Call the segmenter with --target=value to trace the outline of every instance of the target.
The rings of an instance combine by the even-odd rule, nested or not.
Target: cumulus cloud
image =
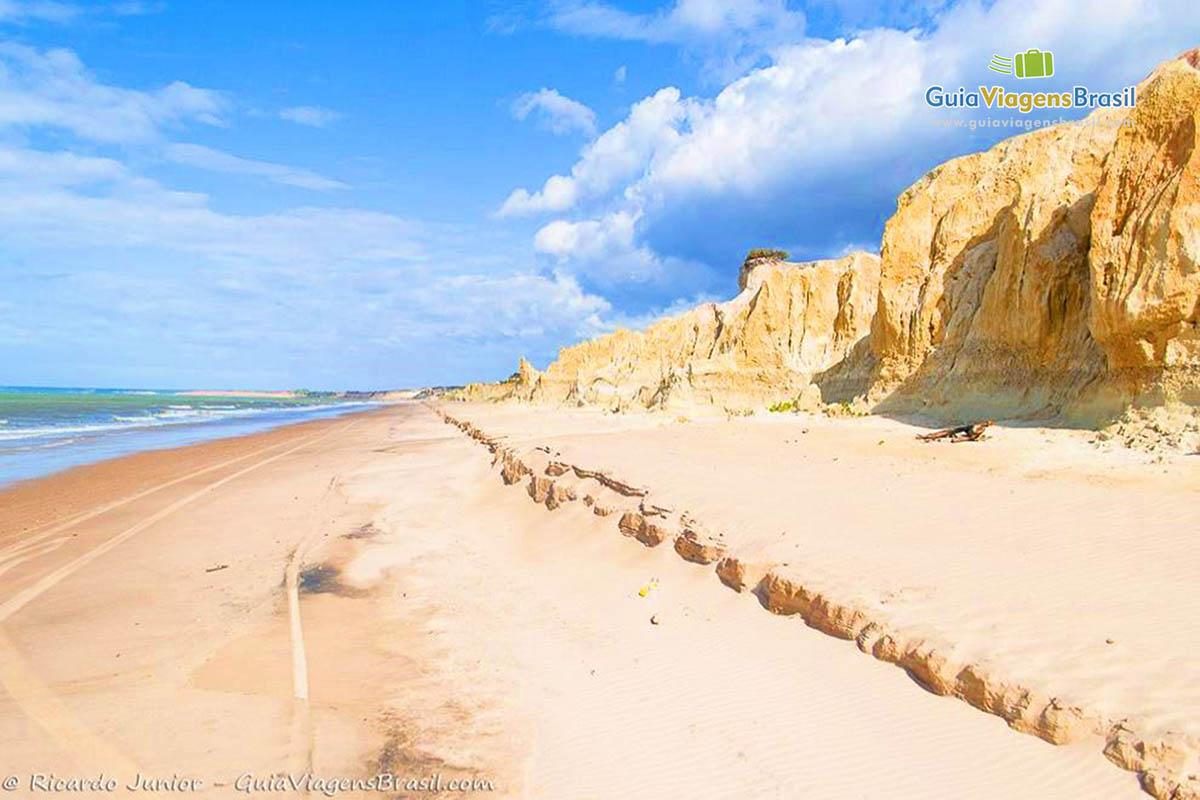
[[[1055,51],[1062,82],[1120,86],[1144,76],[1157,62],[1196,42],[1200,27],[1184,1],[1125,0],[1099,15],[1080,0],[1055,0],[1032,7],[1017,0],[1000,0],[990,5],[967,2],[938,12],[930,30],[873,28],[848,39],[809,39],[773,49],[770,63],[729,82],[714,97],[683,97],[677,89],[664,89],[634,105],[629,115],[586,147],[568,173],[550,176],[539,190],[516,189],[504,203],[501,214],[550,213],[565,215],[542,226],[534,245],[563,268],[591,275],[613,263],[624,273],[653,277],[652,267],[680,261],[713,265],[732,261],[747,247],[779,243],[809,258],[838,252],[849,242],[875,241],[897,193],[924,171],[952,155],[974,150],[1012,131],[966,134],[931,124],[938,115],[924,104],[924,89],[933,82],[949,86],[996,80],[986,69],[988,54],[1037,46]],[[682,1],[659,15],[633,15],[595,4],[563,6],[563,28],[582,33],[654,40],[677,35],[685,6]],[[715,9],[689,5],[691,31],[719,28]],[[641,273],[627,271],[629,259],[647,266]]]
[[[282,119],[310,127],[323,127],[339,120],[343,117],[341,113],[321,107],[313,106],[297,106],[283,109],[279,111],[279,115]]]
[[[583,272],[604,286],[623,280],[644,281],[659,272],[660,258],[648,248],[637,244],[634,237],[637,215],[626,211],[618,211],[600,218],[576,221],[556,220],[538,230],[534,239],[535,250],[552,257],[560,264],[572,263],[584,266]],[[585,266],[592,264],[603,264],[603,272],[593,275]]]
[[[560,269],[571,269],[588,279],[591,284],[606,290],[621,290],[633,285],[642,285],[644,290],[652,285],[674,297],[678,297],[680,288],[692,285],[698,277],[711,275],[711,271],[703,264],[681,257],[660,254],[639,240],[638,228],[641,212],[618,210],[597,218],[574,221],[554,220],[537,231],[534,238],[535,251],[553,259]]]
[[[242,158],[204,146],[190,143],[170,144],[165,151],[165,156],[169,161],[205,170],[262,177],[276,183],[310,189],[323,190],[347,188],[345,184],[305,169],[274,163]]]
[[[675,146],[680,136],[679,127],[687,117],[689,104],[683,101],[678,89],[667,87],[634,105],[626,119],[618,123],[585,147],[580,158],[569,175],[554,175],[547,179],[541,189],[531,192],[525,189],[516,189],[506,200],[498,213],[503,216],[563,211],[572,208],[580,201],[607,194],[622,182],[634,177],[651,163],[658,153],[668,151]]]
[[[543,126],[555,133],[561,135],[576,131],[592,136],[595,132],[596,114],[587,106],[561,94],[556,89],[543,88],[538,91],[521,95],[512,105],[512,113],[517,120],[524,120],[534,114]]]

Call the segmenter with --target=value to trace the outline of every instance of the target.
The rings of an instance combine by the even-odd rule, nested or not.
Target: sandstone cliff
[[[515,398],[537,402],[593,404],[616,410],[636,408],[683,408],[698,403],[736,410],[757,408],[794,398],[811,384],[812,377],[841,360],[868,333],[878,294],[879,258],[871,254],[856,253],[841,259],[798,264],[772,260],[759,262],[742,274],[742,291],[729,302],[706,304],[679,316],[663,319],[641,332],[623,330],[562,350],[557,360],[539,374],[522,359],[521,370],[503,385],[470,385],[460,395],[468,399]]]
[[[1200,156],[1197,130],[1200,119],[1200,50],[1194,50],[1160,68],[1146,85],[1133,118],[1137,125],[1122,130],[1107,160],[1091,217],[1093,243],[1088,258],[1092,288],[1089,321],[1090,331],[1107,355],[1111,379],[1122,393],[1151,403],[1178,402],[1200,407],[1200,198]]]
[[[1116,127],[1065,126],[1045,129],[1004,141],[990,150],[956,159],[936,168],[901,195],[883,236],[880,295],[868,348],[857,362],[844,365],[833,374],[846,382],[831,393],[863,393],[886,409],[923,410],[950,405],[964,412],[1003,416],[1034,410],[1058,412],[1104,372],[1104,356],[1087,330],[1089,218],[1105,155],[1116,136]]]
[[[1200,406],[1200,156],[1196,149],[1200,94],[1199,49],[1166,63],[1139,85],[1136,108],[1097,110],[1084,125],[1063,125],[1031,132],[937,167],[902,194],[885,229],[879,258],[865,254],[807,264],[767,262],[741,275],[742,293],[727,303],[706,305],[638,332],[623,331],[565,349],[542,375],[524,365],[520,374],[498,387],[471,387],[468,396],[595,404],[618,409],[707,403],[728,408],[754,408],[799,396],[828,403],[858,400],[881,412],[921,412],[943,417],[1032,417],[1098,425],[1134,406]]]
[[[1195,402],[1197,304],[1200,292],[1196,271],[1197,165],[1193,160],[1200,82],[1193,52],[1163,65],[1140,85],[1136,109],[1095,111],[1084,125],[1055,127],[1012,138],[986,152],[955,159],[929,173],[899,198],[897,211],[884,230],[880,295],[868,352],[834,371],[845,389],[863,391],[879,410],[932,411],[953,415],[1042,416],[1099,425],[1133,403]]]

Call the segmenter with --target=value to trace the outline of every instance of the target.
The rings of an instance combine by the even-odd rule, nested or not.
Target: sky
[[[717,0],[356,3],[0,0],[0,385],[213,388],[377,389],[502,379],[523,355],[542,368],[562,346],[734,294],[739,263],[751,247],[779,247],[804,260],[875,250],[898,193],[940,162],[988,146],[1014,133],[1011,128],[956,129],[945,120],[1019,118],[1018,113],[929,108],[924,96],[929,85],[1031,87],[987,70],[990,57],[1037,48],[1054,51],[1056,75],[1038,88],[1117,90],[1146,76],[1156,64],[1200,42],[1200,21],[1190,0],[931,2],[870,3],[863,0]]]

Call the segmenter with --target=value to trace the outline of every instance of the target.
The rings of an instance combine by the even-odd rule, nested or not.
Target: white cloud
[[[50,153],[18,148],[0,147],[0,180],[20,180],[43,186],[78,186],[108,182],[128,177],[129,173],[121,162],[106,158],[82,156],[67,152],[56,152]]]
[[[418,224],[394,216],[352,209],[295,208],[263,215],[225,215],[211,209],[206,195],[172,190],[123,170],[108,180],[94,176],[86,193],[72,189],[86,182],[78,178],[59,181],[29,180],[22,173],[0,170],[0,226],[6,241],[87,249],[114,246],[147,248],[229,260],[286,265],[318,265],[323,263],[416,260],[424,257]]]
[[[540,190],[531,193],[525,189],[517,189],[507,199],[499,211],[501,216],[563,211],[572,208],[581,200],[602,195],[610,191],[621,182],[635,176],[651,162],[657,153],[670,150],[681,136],[679,128],[688,116],[688,104],[680,99],[680,90],[668,87],[634,105],[626,119],[615,125],[587,146],[569,176],[556,175],[549,178]]]
[[[148,2],[144,0],[125,0],[107,5],[90,4],[86,6],[54,0],[0,0],[0,22],[23,24],[34,21],[64,24],[73,22],[85,16],[101,15],[110,13],[117,16],[138,16],[162,12],[165,6],[164,2]]]
[[[283,119],[299,124],[314,127],[323,127],[343,118],[343,114],[326,108],[314,106],[297,106],[283,109],[279,111],[279,116]]]
[[[111,7],[112,12],[119,16],[139,16],[160,13],[164,10],[166,6],[165,2],[147,2],[144,0],[126,0],[123,2],[116,2]]]
[[[178,385],[181,381],[235,385],[377,386],[502,376],[517,351],[545,357],[564,341],[603,330],[609,302],[583,289],[573,276],[529,268],[529,245],[498,229],[439,225],[358,208],[296,207],[251,214],[222,212],[206,194],[174,188],[140,173],[140,167],[168,162],[315,189],[343,188],[342,183],[304,169],[250,159],[174,138],[194,124],[221,124],[228,105],[222,94],[177,83],[146,92],[97,81],[72,52],[0,43],[0,241],[4,245],[5,313],[0,321],[0,362],[24,370],[13,379],[39,383],[122,382],[133,385]]]
[[[796,33],[802,32],[805,18],[801,12],[789,10],[783,0],[678,0],[672,5],[651,14],[629,13],[607,3],[580,1],[558,3],[551,15],[552,24],[564,31],[580,35],[654,42],[687,42],[705,38],[727,38],[754,33],[773,27]]]
[[[512,113],[517,120],[524,120],[532,114],[536,115],[544,126],[556,134],[563,134],[578,131],[590,136],[594,135],[596,115],[588,106],[561,94],[556,89],[543,88],[538,91],[521,95],[512,105]]]
[[[0,148],[0,237],[8,248],[54,253],[55,269],[72,277],[71,301],[96,316],[129,315],[143,319],[177,315],[192,319],[206,318],[222,305],[202,306],[214,291],[233,296],[233,306],[244,309],[247,335],[287,331],[312,340],[311,320],[325,318],[333,322],[352,308],[346,336],[361,339],[365,329],[391,345],[423,339],[507,337],[531,339],[591,335],[602,329],[610,305],[565,274],[550,275],[513,268],[517,256],[496,256],[505,247],[485,232],[435,226],[383,213],[350,208],[297,208],[261,215],[224,214],[211,208],[205,195],[173,191],[133,173],[114,161]],[[114,271],[102,266],[110,261],[122,265]]]
[[[617,313],[608,315],[606,322],[610,328],[622,328],[640,331],[665,318],[682,315],[708,303],[716,303],[728,299],[728,294],[717,295],[704,293],[677,298],[666,305],[652,307],[641,313],[628,315]]]
[[[680,258],[662,256],[637,241],[637,224],[641,213],[621,209],[598,218],[575,221],[555,220],[538,230],[534,238],[535,250],[553,258],[560,267],[570,267],[601,285],[609,287],[628,282],[642,283],[656,281],[666,284],[695,270],[696,266]]]
[[[614,71],[614,81],[618,84],[624,84],[627,77],[627,65],[621,65]]]
[[[430,316],[437,318],[439,333],[466,337],[483,336],[501,336],[515,338],[539,337],[555,331],[567,331],[573,337],[593,336],[609,328],[604,318],[611,310],[610,304],[601,297],[586,293],[572,276],[559,273],[548,276],[537,273],[494,274],[469,273],[434,279],[416,291],[414,298]]]
[[[1184,0],[1165,4],[1144,0],[1123,0],[1097,15],[1081,0],[1055,0],[1032,7],[1019,0],[1002,0],[986,6],[970,2],[942,11],[928,32],[874,28],[848,40],[809,40],[773,49],[771,63],[729,83],[712,98],[683,98],[676,89],[664,89],[634,105],[628,117],[599,136],[581,155],[568,174],[551,176],[539,190],[516,189],[505,202],[501,214],[548,212],[573,214],[541,227],[534,244],[563,268],[592,272],[610,263],[627,275],[629,259],[650,267],[727,251],[748,240],[763,239],[832,253],[849,241],[871,240],[878,219],[905,184],[950,155],[977,149],[980,142],[932,124],[936,114],[924,104],[923,92],[932,82],[950,86],[995,78],[985,70],[989,54],[1036,46],[1054,50],[1063,84],[1118,85],[1141,78],[1152,66],[1200,39],[1200,23]],[[757,3],[727,8],[681,2],[659,15],[633,15],[597,4],[577,4],[561,9],[561,26],[576,32],[653,41],[748,23],[727,15],[766,7]]]
[[[590,0],[573,0],[556,3],[549,16],[549,24],[563,32],[584,36],[680,45],[699,54],[708,72],[719,77],[729,78],[752,66],[772,49],[786,43],[800,41],[805,31],[805,17],[802,12],[789,9],[785,0],[679,0],[655,13],[630,13],[607,3]]]
[[[178,80],[152,92],[115,87],[100,82],[91,75],[72,51],[61,49],[39,50],[19,44],[0,43],[0,126],[36,127],[41,126],[64,130],[84,139],[104,143],[130,143],[155,139],[163,128],[191,122],[220,126],[227,103],[220,93],[195,87]]]
[[[165,150],[165,157],[172,162],[206,170],[263,177],[276,183],[310,189],[323,190],[347,188],[345,184],[305,169],[268,162],[242,158],[197,144],[179,143],[169,145]]]
[[[51,0],[38,0],[31,2],[27,0],[0,0],[0,21],[16,22],[21,23],[33,20],[56,22],[60,23],[69,21],[77,17],[82,13],[82,9],[75,5]]]

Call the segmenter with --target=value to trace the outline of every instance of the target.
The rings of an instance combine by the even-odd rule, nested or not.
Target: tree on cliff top
[[[788,252],[776,249],[770,249],[756,248],[749,251],[744,261],[746,263],[753,261],[766,260],[787,260],[790,255]]]

